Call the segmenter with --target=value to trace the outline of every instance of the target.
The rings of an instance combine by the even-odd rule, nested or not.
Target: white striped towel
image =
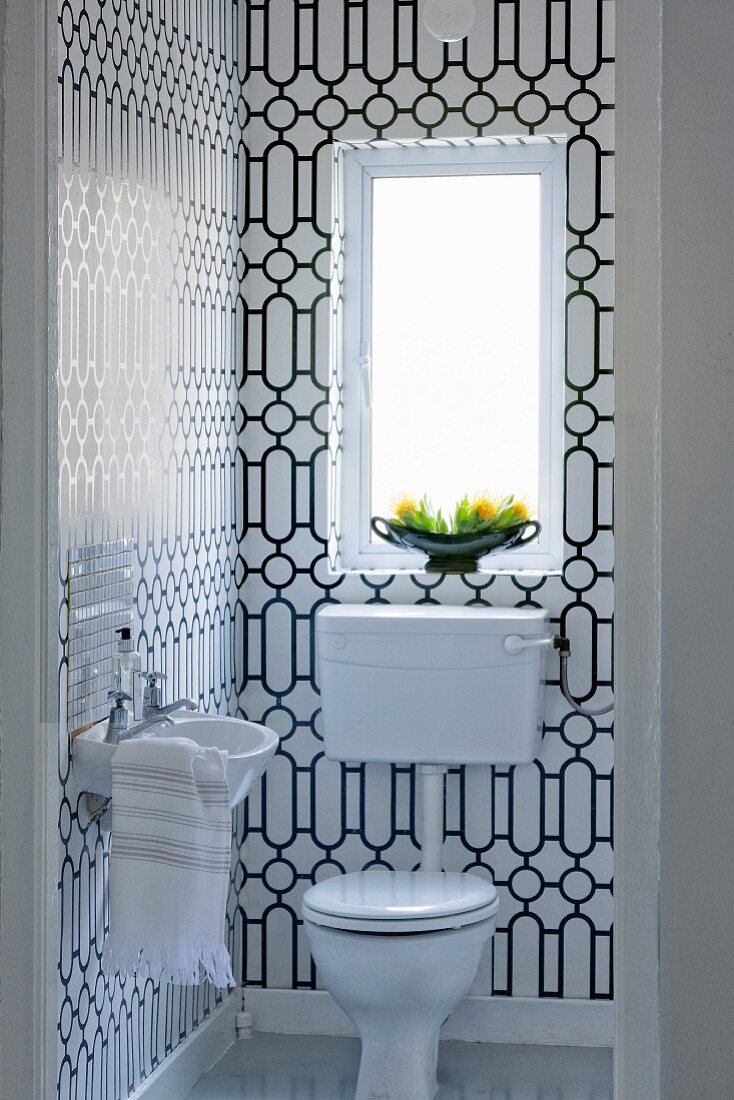
[[[219,988],[234,985],[229,956],[223,940],[225,911],[229,883],[231,824],[226,777],[226,753],[213,748],[202,748],[187,738],[148,738],[121,741],[112,759],[112,829],[110,871],[110,934],[104,946],[103,964],[108,974],[149,976],[158,981],[193,986],[206,979]]]

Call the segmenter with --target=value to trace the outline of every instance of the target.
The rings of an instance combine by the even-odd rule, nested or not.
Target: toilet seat
[[[313,886],[305,893],[302,907],[303,917],[313,923],[347,931],[369,932],[395,935],[458,928],[495,916],[499,909],[499,900],[495,886],[473,874],[454,872],[420,872],[394,871],[384,868],[373,868],[366,871],[336,876]]]

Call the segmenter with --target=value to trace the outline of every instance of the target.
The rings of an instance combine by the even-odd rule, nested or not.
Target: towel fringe
[[[133,976],[144,979],[149,977],[157,982],[171,982],[182,985],[198,985],[206,981],[218,988],[235,987],[228,950],[222,943],[190,939],[149,938],[142,948],[138,940],[121,939],[112,933],[105,943],[103,951],[103,967],[109,977],[119,974],[122,978]]]

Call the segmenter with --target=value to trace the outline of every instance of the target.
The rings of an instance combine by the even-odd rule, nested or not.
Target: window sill
[[[359,574],[379,575],[407,574],[439,577],[448,575],[487,576],[498,575],[521,576],[551,576],[562,574],[563,562],[559,556],[539,547],[532,550],[500,553],[481,559],[478,570],[467,574],[428,573],[425,568],[426,560],[424,555],[378,547],[370,547],[351,556],[345,561],[329,567],[329,575],[336,576]]]

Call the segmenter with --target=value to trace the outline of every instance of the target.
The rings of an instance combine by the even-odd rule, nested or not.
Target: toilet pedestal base
[[[322,983],[355,1025],[362,1041],[362,1053],[355,1100],[434,1100],[437,1090],[437,1069],[439,1034],[443,1023],[472,985],[484,948],[495,929],[495,917],[462,927],[416,934],[373,934],[340,930],[303,920],[312,952]]]
[[[429,1030],[422,1028],[420,1033],[396,1020],[388,1033],[384,1027],[375,1030],[367,1023],[354,1020],[360,1034],[362,1047],[359,1073],[354,1100],[396,1100],[400,1098],[414,1100],[434,1100],[438,1089],[437,1074],[438,1047],[441,1021]]]

